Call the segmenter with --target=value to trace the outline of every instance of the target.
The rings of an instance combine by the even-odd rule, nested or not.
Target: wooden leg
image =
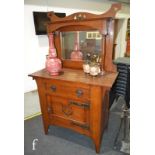
[[[44,133],[47,135],[48,134],[49,124],[47,115],[42,115],[42,120],[44,129]],[[43,111],[42,112],[43,114]]]
[[[99,153],[100,151],[100,147],[101,143],[100,138],[95,138],[97,139],[93,139],[95,147],[96,153]]]
[[[105,129],[108,129],[109,113],[109,91],[106,91],[105,96],[105,110],[106,108],[105,113]]]
[[[44,125],[44,132],[47,136],[49,127],[48,125]]]
[[[42,115],[42,121],[44,132],[47,136],[49,129],[49,124],[47,120],[46,122],[46,118]]]
[[[104,129],[107,130],[108,130],[108,122],[107,122]]]
[[[95,145],[96,153],[99,153],[100,149],[101,140],[102,132],[104,130],[102,130],[104,126],[102,116],[102,112],[103,106],[102,99],[103,95],[102,97],[103,92],[103,90],[105,95],[105,90],[101,89],[101,88],[96,86],[92,86],[91,89],[91,98],[90,115],[91,131],[91,136],[93,140]]]
[[[40,105],[42,114],[42,118],[44,129],[44,133],[47,134],[48,134],[49,122],[49,118],[47,108],[47,104],[46,106],[47,99],[45,93],[44,86],[44,82],[43,84],[42,80],[38,79],[36,81],[38,88],[39,97],[40,101]]]

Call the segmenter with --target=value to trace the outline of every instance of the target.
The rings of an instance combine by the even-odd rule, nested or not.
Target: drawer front
[[[53,116],[53,119],[50,119],[50,124],[53,125],[59,126],[71,129],[78,132],[82,134],[84,134],[88,136],[90,136],[90,134],[89,125],[82,123],[84,124],[77,122],[75,122],[71,120],[66,119],[62,117],[57,116]]]
[[[49,117],[52,119],[56,116],[56,117],[63,118],[67,120],[69,120],[73,122],[72,124],[75,125],[77,125],[73,123],[75,122],[79,122],[81,124],[89,124],[89,113],[90,103],[88,102],[80,102],[78,101],[65,98],[56,96],[53,96],[47,95],[47,100]]]
[[[50,81],[46,80],[44,81],[45,87],[46,92],[52,95],[63,97],[69,98],[73,98],[77,100],[89,100],[90,96],[90,90],[89,85],[84,84],[80,84],[68,82],[63,81],[51,80],[53,81],[49,80]]]

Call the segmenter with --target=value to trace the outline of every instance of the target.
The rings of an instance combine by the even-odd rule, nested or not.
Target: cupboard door
[[[76,122],[82,123],[89,124],[89,111],[90,103],[88,102],[81,102],[74,100],[66,98],[65,98],[54,96],[47,95],[48,111],[50,119],[51,118],[53,118],[55,116]]]

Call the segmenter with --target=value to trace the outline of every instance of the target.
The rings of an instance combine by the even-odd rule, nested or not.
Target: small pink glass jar
[[[59,75],[60,71],[61,73],[62,68],[62,64],[60,59],[58,58],[57,57],[56,49],[55,49],[53,41],[53,35],[51,32],[48,36],[49,40],[49,55],[47,56],[45,65],[46,69],[49,73],[51,75]]]

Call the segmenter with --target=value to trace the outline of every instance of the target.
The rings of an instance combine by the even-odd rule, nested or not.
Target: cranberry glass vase
[[[82,60],[83,56],[83,55],[79,48],[79,33],[77,30],[74,44],[74,49],[71,54],[71,60],[76,60],[74,61]]]
[[[56,48],[55,50],[53,35],[51,32],[48,36],[49,40],[49,54],[46,59],[46,69],[49,73],[51,75],[59,75],[60,72],[62,68],[62,64],[60,59],[58,58],[57,57]]]

